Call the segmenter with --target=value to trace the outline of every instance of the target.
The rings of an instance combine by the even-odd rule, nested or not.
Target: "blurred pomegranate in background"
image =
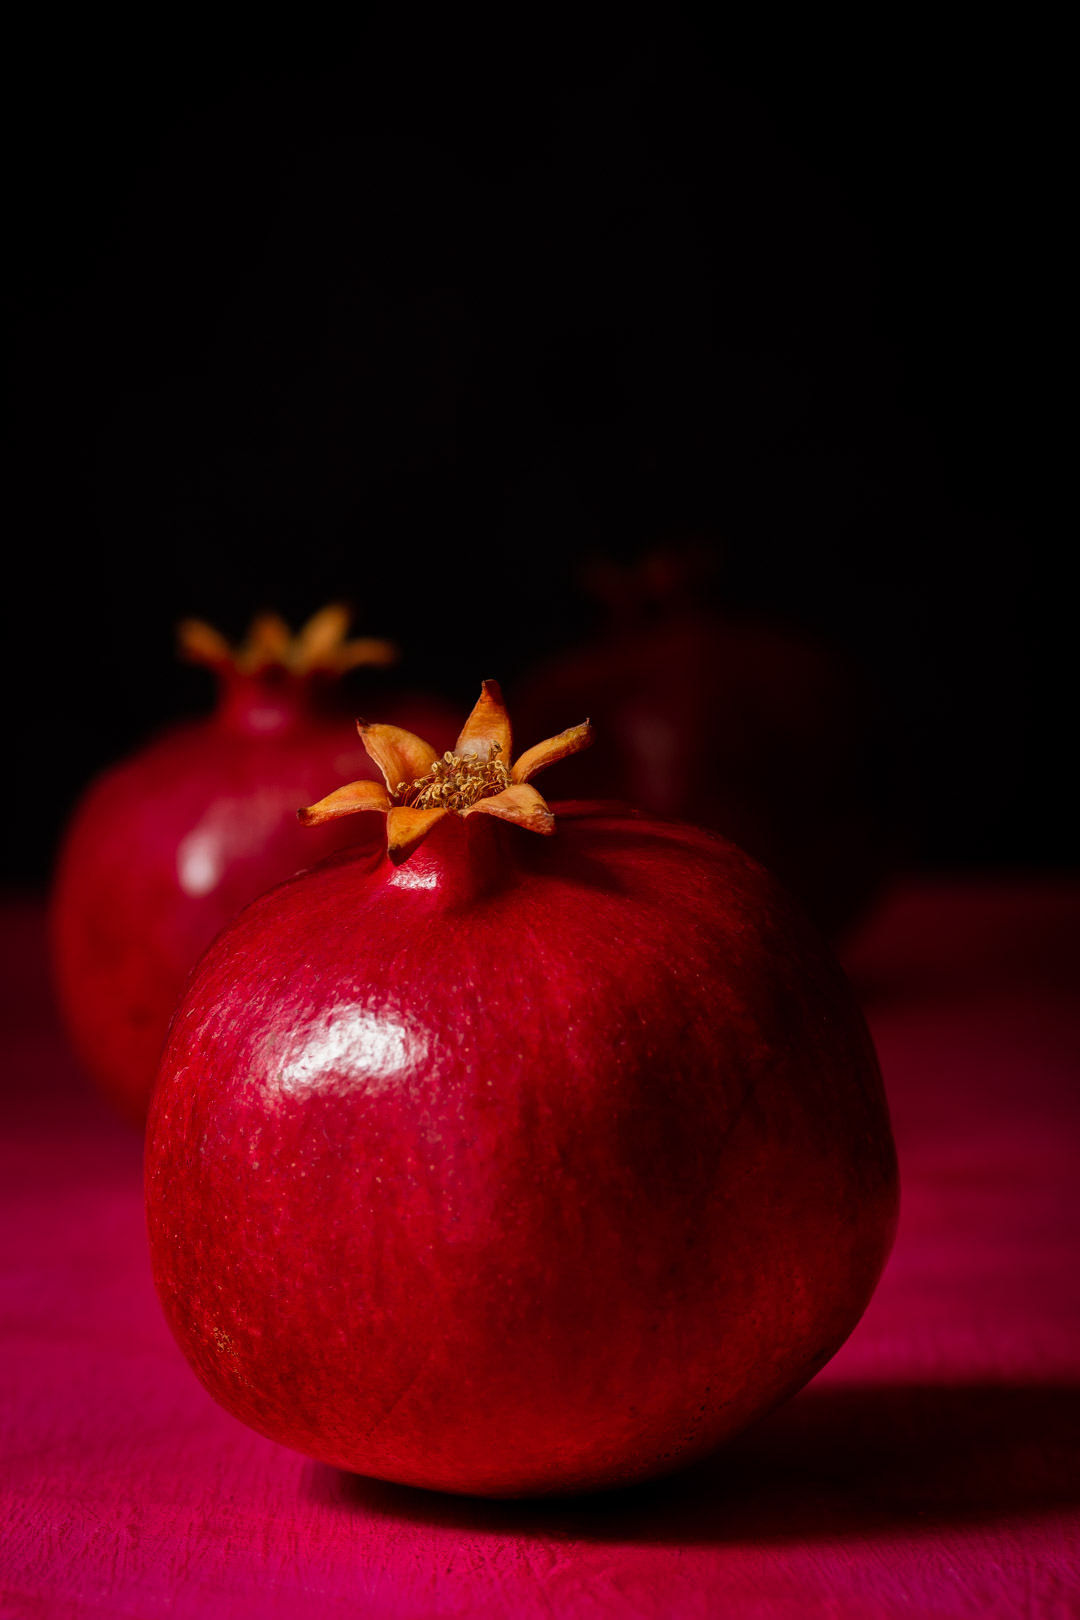
[[[716,564],[707,548],[675,548],[653,551],[631,569],[605,562],[592,565],[582,582],[605,606],[607,625],[590,645],[559,655],[534,670],[515,693],[514,706],[525,734],[545,735],[572,702],[594,721],[598,746],[566,764],[565,792],[578,796],[617,795],[656,815],[675,816],[715,830],[756,857],[779,878],[829,936],[842,935],[870,909],[897,857],[900,840],[893,736],[870,680],[838,650],[787,624],[718,610],[708,603],[707,576]]]
[[[136,1123],[144,1120],[157,1063],[175,1003],[195,961],[225,923],[264,890],[336,849],[377,835],[363,818],[306,832],[296,823],[296,806],[318,798],[345,776],[373,774],[366,754],[344,716],[340,677],[353,667],[392,663],[396,650],[384,640],[346,640],[349,611],[335,604],[316,614],[294,638],[285,622],[270,614],[255,619],[245,645],[235,650],[208,625],[189,620],[179,628],[182,655],[214,669],[220,692],[211,716],[172,726],[131,757],[107,770],[91,785],[72,818],[60,852],[54,886],[52,916],[54,973],[68,1033],[81,1060],[108,1096]],[[435,699],[379,701],[397,724],[451,746],[457,726]]]

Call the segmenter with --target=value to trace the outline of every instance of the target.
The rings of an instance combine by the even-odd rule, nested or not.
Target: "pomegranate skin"
[[[405,866],[357,848],[267,893],[232,922],[201,961],[171,1028],[151,1106],[145,1158],[148,1225],[156,1288],[179,1344],[210,1393],[235,1416],[276,1441],[331,1464],[384,1479],[461,1493],[519,1496],[603,1488],[665,1473],[714,1448],[809,1380],[853,1331],[891,1250],[898,1208],[897,1168],[881,1077],[865,1022],[828,948],[762,867],[710,833],[607,806],[557,806],[558,835],[541,840],[485,817],[443,822]]]
[[[168,1024],[191,968],[222,926],[256,895],[336,849],[379,838],[380,828],[353,821],[306,832],[296,823],[295,808],[346,778],[370,777],[374,768],[338,704],[318,684],[272,673],[227,682],[214,715],[167,729],[132,757],[101,773],[77,807],[58,855],[51,910],[54,981],[68,1035],[83,1065],[118,1109],[141,1127]],[[426,727],[438,738],[453,738],[453,727],[441,705],[421,700],[401,709],[400,725]]]

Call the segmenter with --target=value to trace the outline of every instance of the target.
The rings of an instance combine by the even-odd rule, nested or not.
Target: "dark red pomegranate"
[[[751,853],[779,877],[827,934],[838,936],[859,920],[872,904],[898,854],[896,743],[868,680],[838,651],[788,625],[719,611],[708,605],[702,582],[680,554],[657,553],[632,570],[598,569],[596,590],[608,600],[609,627],[591,644],[553,659],[533,673],[515,696],[515,712],[530,731],[542,736],[570,701],[587,709],[597,728],[599,746],[567,769],[567,789],[577,794],[613,793],[657,814],[680,816],[719,832]]]
[[[589,740],[581,726],[511,760],[509,724],[496,687],[490,682],[450,756],[389,725],[362,730],[386,782],[358,781],[303,813],[309,824],[360,809],[386,813],[389,852],[358,846],[283,884],[240,913],[200,962],[171,1028],[147,1122],[147,1218],[157,1288],[175,1335],[206,1388],[233,1414],[276,1441],[341,1467],[412,1485],[499,1496],[586,1490],[660,1475],[712,1448],[798,1388],[842,1345],[866,1306],[891,1247],[897,1211],[897,1172],[885,1098],[871,1040],[845,979],[812,927],[760,865],[710,833],[607,804],[547,806],[528,777]]]
[[[190,969],[220,928],[248,901],[305,865],[366,833],[365,827],[326,827],[313,837],[296,826],[296,800],[319,796],[343,776],[372,770],[363,748],[349,742],[337,693],[339,675],[362,663],[386,663],[394,654],[387,642],[345,639],[349,614],[335,605],[316,615],[295,638],[276,616],[258,618],[244,647],[235,652],[209,627],[193,621],[181,627],[181,646],[188,657],[213,666],[219,677],[219,704],[212,716],[173,727],[129,759],[100,775],[79,805],[62,846],[54,885],[53,926],[55,978],[69,1034],[84,1064],[114,1102],[133,1120],[142,1123],[169,1019]],[[399,710],[396,718],[454,736],[437,704],[413,704]]]

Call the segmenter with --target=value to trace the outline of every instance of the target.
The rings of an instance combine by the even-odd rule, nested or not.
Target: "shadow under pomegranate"
[[[346,1512],[479,1534],[603,1542],[702,1545],[776,1543],[917,1531],[922,1526],[983,1523],[1080,1504],[1080,1387],[1056,1384],[825,1384],[812,1386],[711,1457],[673,1476],[624,1489],[571,1498],[507,1502],[450,1495],[393,1485],[313,1463],[305,1478],[309,1498]]]

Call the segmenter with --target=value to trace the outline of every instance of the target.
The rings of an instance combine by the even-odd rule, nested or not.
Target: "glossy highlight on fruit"
[[[230,923],[201,961],[172,1025],[152,1103],[146,1143],[147,1218],[156,1287],[175,1336],[204,1385],[233,1415],[286,1446],[342,1468],[413,1485],[498,1497],[584,1491],[658,1476],[711,1450],[811,1378],[852,1332],[891,1250],[897,1211],[897,1170],[881,1076],[863,1018],[827,946],[770,876],[738,848],[703,830],[598,802],[548,805],[525,778],[590,740],[586,724],[514,757],[509,722],[495,683],[488,683],[455,748],[444,754],[390,725],[361,729],[384,781],[352,783],[303,813],[309,823],[358,810],[387,833],[388,847],[340,853],[261,897]]]
[[[388,642],[348,638],[348,610],[334,604],[314,616],[296,636],[273,614],[257,618],[244,645],[234,650],[211,627],[194,620],[180,626],[183,655],[214,669],[219,685],[219,703],[211,717],[173,726],[92,783],[72,818],[58,859],[52,906],[54,974],[66,1029],[82,1062],[113,1102],[133,1121],[142,1124],[168,1023],[192,965],[222,926],[246,903],[285,877],[366,834],[362,823],[305,833],[294,821],[297,800],[320,795],[343,776],[374,770],[364,750],[350,737],[338,694],[339,677],[352,667],[389,662],[396,654]],[[396,711],[402,723],[447,727],[438,705],[412,703]]]

